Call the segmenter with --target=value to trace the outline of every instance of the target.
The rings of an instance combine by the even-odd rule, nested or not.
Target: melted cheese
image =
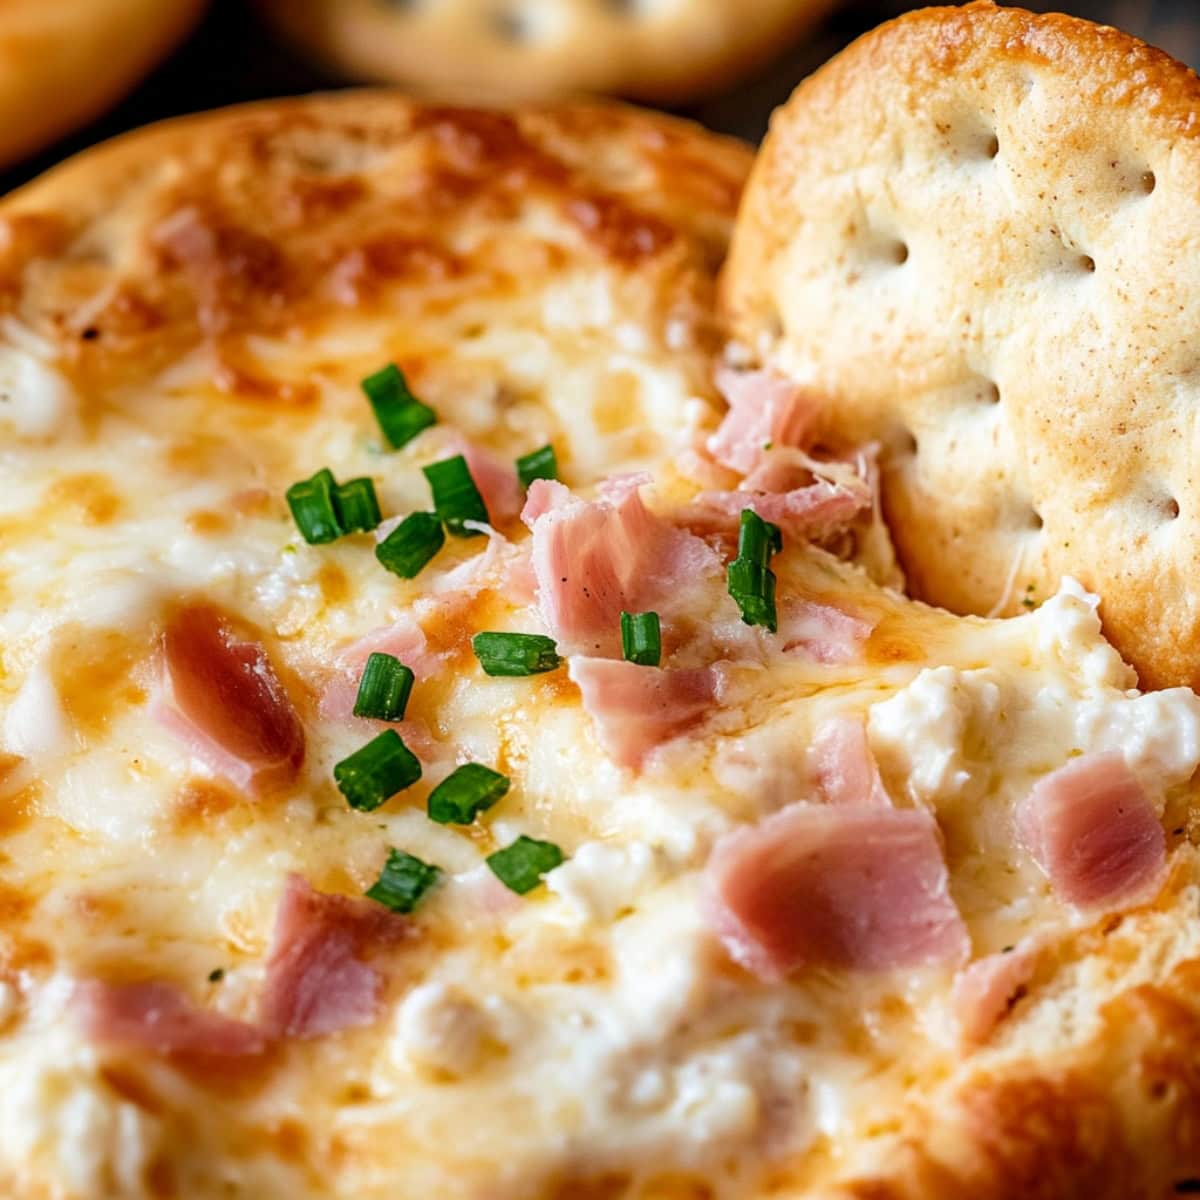
[[[402,582],[379,568],[368,536],[312,548],[299,539],[282,499],[286,486],[327,464],[339,479],[371,475],[387,516],[429,506],[422,471],[459,432],[507,460],[553,439],[568,482],[581,491],[616,471],[655,470],[649,503],[666,510],[687,496],[666,464],[717,420],[712,401],[694,388],[703,366],[685,353],[665,357],[620,317],[621,299],[600,282],[567,279],[463,340],[433,317],[320,329],[303,341],[255,340],[258,370],[316,383],[317,408],[229,400],[211,389],[212,362],[199,350],[137,395],[92,396],[16,346],[0,364],[13,390],[0,510],[0,737],[21,768],[0,780],[0,796],[23,794],[25,816],[8,828],[0,884],[21,914],[2,933],[4,1025],[0,1025],[0,1156],[61,1198],[152,1197],[165,1178],[180,1196],[372,1197],[406,1194],[515,1200],[568,1195],[599,1180],[628,1180],[631,1195],[749,1197],[765,1171],[825,1160],[887,1136],[912,1080],[946,1074],[959,1053],[947,1025],[948,969],[863,978],[804,972],[783,985],[760,984],[731,965],[706,921],[700,872],[719,835],[807,796],[806,747],[829,716],[863,715],[893,798],[933,808],[946,836],[952,888],[979,954],[1033,931],[1068,937],[1073,924],[1012,840],[1009,814],[1034,779],[1082,751],[1118,748],[1164,803],[1200,761],[1200,700],[1184,691],[1142,697],[1101,635],[1092,600],[1070,583],[1037,613],[1000,623],[956,618],[910,603],[822,552],[791,545],[779,559],[780,589],[868,614],[877,626],[862,660],[831,667],[760,641],[757,662],[734,672],[726,701],[703,735],[666,745],[636,774],[607,757],[576,690],[559,674],[512,680],[482,677],[466,646],[477,629],[541,629],[536,610],[492,588],[464,599],[438,583],[485,545],[454,539],[418,581]],[[289,870],[327,890],[361,892],[374,881],[389,846],[401,846],[445,871],[419,912],[420,935],[396,957],[377,1024],[283,1047],[255,1086],[224,1085],[153,1059],[88,1045],[74,1026],[65,994],[76,977],[172,979],[202,1005],[252,1020],[275,908]],[[255,629],[285,678],[308,732],[307,764],[289,794],[260,804],[235,794],[150,717],[157,632],[177,596],[204,597]],[[409,716],[421,728],[425,781],[369,816],[349,810],[331,782],[332,765],[364,742],[373,728],[321,715],[320,697],[346,644],[403,618],[419,620],[438,666],[417,684]],[[384,453],[356,382],[389,355],[420,352],[431,362],[420,389],[444,420],[400,452]],[[429,786],[465,758],[499,766],[514,788],[474,831],[432,824],[422,810]],[[569,858],[528,898],[497,891],[483,858],[521,833],[558,841]],[[738,623],[719,576],[702,603],[702,624]]]

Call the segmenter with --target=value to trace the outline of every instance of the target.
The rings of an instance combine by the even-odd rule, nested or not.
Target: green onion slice
[[[295,483],[286,491],[286,499],[296,524],[305,541],[310,544],[321,544],[334,541],[344,533],[334,501],[335,481],[332,472],[324,467],[309,479]]]
[[[507,777],[481,764],[467,763],[457,768],[431,791],[427,804],[428,815],[433,821],[443,824],[470,825],[479,814],[490,808],[509,791],[511,785]]]
[[[465,528],[464,522],[469,521],[485,525],[491,522],[483,499],[471,475],[465,458],[462,454],[428,465],[422,470],[430,484],[436,513],[450,533],[459,537],[480,536],[482,530]]]
[[[362,673],[353,712],[354,716],[394,722],[403,719],[414,682],[414,672],[393,656],[380,652],[374,652],[369,655]]]
[[[738,605],[743,622],[750,625],[762,625],[774,633],[777,629],[777,613],[775,601],[776,577],[768,567],[740,558],[730,563],[727,570],[728,591]]]
[[[369,812],[375,810],[393,796],[421,779],[420,763],[395,730],[388,728],[360,749],[338,763],[333,768],[334,781],[350,806],[359,811]]]
[[[640,665],[657,667],[661,660],[661,632],[659,615],[652,611],[634,614],[622,611],[620,619],[623,655],[626,660]]]
[[[472,648],[484,672],[491,676],[512,677],[533,675],[554,670],[562,663],[554,640],[544,635],[502,632],[482,632],[472,638]]]
[[[516,470],[522,487],[527,489],[536,479],[556,480],[558,476],[558,468],[556,455],[552,445],[549,444],[516,459]]]
[[[407,852],[393,848],[389,850],[388,857],[377,880],[365,893],[367,897],[383,905],[394,912],[406,914],[412,912],[426,892],[434,885],[441,873],[440,868],[426,863]]]
[[[537,887],[546,873],[558,866],[565,860],[559,847],[552,843],[529,838],[523,835],[507,847],[490,855],[486,860],[488,866],[500,881],[515,893],[523,895]]]
[[[362,380],[361,386],[369,401],[384,437],[394,449],[402,448],[424,430],[437,422],[436,412],[413,395],[401,370],[393,363]]]
[[[750,508],[742,509],[740,519],[737,557],[764,567],[768,566],[771,557],[782,550],[782,536],[779,526],[763,519]]]
[[[439,551],[445,542],[445,536],[441,523],[435,514],[430,512],[416,512],[409,515],[376,546],[375,553],[378,560],[390,572],[406,579],[414,579]]]
[[[373,481],[365,477],[350,480],[335,487],[333,495],[333,505],[343,532],[371,532],[378,526],[382,518]]]

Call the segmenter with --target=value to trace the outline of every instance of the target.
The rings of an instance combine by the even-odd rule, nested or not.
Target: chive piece
[[[472,638],[472,648],[484,672],[490,676],[511,677],[526,676],[552,671],[561,663],[554,640],[543,635],[502,632],[482,632]]]
[[[368,476],[351,480],[336,486],[333,495],[333,504],[343,533],[358,532],[371,532],[378,526],[382,518],[373,481]]]
[[[661,632],[659,615],[652,611],[634,614],[622,611],[620,619],[623,655],[626,660],[639,665],[657,667],[661,660]]]
[[[387,729],[363,747],[335,765],[333,771],[335,782],[350,806],[358,811],[371,812],[393,796],[421,779],[421,765],[394,729]]]
[[[361,676],[353,711],[354,716],[387,721],[399,721],[403,719],[414,682],[414,672],[394,657],[383,652],[373,652],[368,657]]]
[[[507,847],[492,854],[486,860],[488,866],[500,881],[515,893],[524,895],[541,884],[542,876],[562,863],[564,857],[559,847],[552,843],[529,838],[523,835]]]
[[[516,469],[521,486],[526,489],[537,479],[556,480],[558,476],[558,468],[556,455],[552,445],[549,444],[516,459]]]
[[[440,867],[425,863],[407,852],[393,848],[389,850],[388,857],[377,880],[365,893],[366,897],[383,905],[394,912],[406,914],[412,912],[426,892],[434,885],[441,873]]]
[[[410,514],[376,546],[375,553],[378,560],[387,570],[403,578],[414,579],[444,545],[445,537],[441,524],[435,514],[428,512],[416,512]]]
[[[429,482],[437,515],[452,535],[460,537],[481,536],[482,530],[464,528],[464,520],[488,525],[490,520],[484,501],[472,477],[464,456],[460,454],[434,463],[422,469]]]
[[[763,519],[750,508],[742,509],[740,517],[737,557],[751,562],[759,566],[768,567],[771,556],[782,551],[782,536],[779,526]]]
[[[427,804],[428,815],[433,821],[443,824],[470,825],[479,814],[490,808],[509,791],[510,782],[507,777],[479,763],[466,763],[457,768],[431,791]]]
[[[738,605],[743,622],[750,625],[762,625],[774,633],[777,629],[777,613],[775,600],[776,578],[769,566],[770,557],[782,549],[782,537],[778,526],[762,519],[748,507],[741,512],[737,558],[727,566],[728,592]]]
[[[425,429],[437,423],[436,412],[413,395],[402,372],[393,362],[361,381],[361,387],[369,400],[382,433],[392,448],[399,449],[406,445]]]
[[[727,576],[729,593],[738,605],[743,622],[749,625],[762,625],[774,633],[777,629],[777,614],[775,602],[776,577],[770,569],[742,559],[736,559],[728,565]]]
[[[340,523],[334,500],[335,481],[331,471],[324,467],[309,479],[295,483],[286,491],[286,499],[296,524],[305,541],[310,544],[322,544],[334,541],[345,532]]]

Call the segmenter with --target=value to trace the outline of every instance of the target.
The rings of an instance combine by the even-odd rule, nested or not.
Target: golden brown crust
[[[521,0],[489,7],[466,0],[425,0],[417,4],[379,0],[260,0],[265,11],[297,45],[361,80],[401,83],[443,97],[473,100],[483,96],[518,103],[601,91],[661,102],[679,102],[721,90],[749,72],[818,21],[833,7],[833,0],[690,0],[672,4],[641,4],[633,0],[577,1],[541,7]]]
[[[1191,448],[1197,398],[1195,316],[1200,285],[1194,250],[1200,231],[1200,80],[1172,59],[1112,29],[980,3],[913,13],[865,37],[801,86],[776,119],[749,186],[725,280],[726,303],[739,335],[827,393],[833,401],[831,435],[883,438],[890,450],[884,497],[910,581],[918,595],[958,611],[1014,611],[1051,593],[1062,574],[1072,574],[1102,596],[1106,631],[1151,686],[1200,680],[1200,592],[1193,583],[1200,554],[1200,491]]]
[[[238,346],[247,334],[294,330],[334,313],[371,311],[400,300],[507,287],[562,268],[569,260],[621,280],[632,308],[661,337],[674,314],[696,329],[710,324],[712,280],[722,257],[750,154],[744,146],[675,120],[609,104],[510,113],[420,105],[394,93],[374,91],[274,102],[165,123],[85,153],[14,194],[0,208],[0,307],[60,347],[78,371],[100,380],[112,372],[145,377],[204,339],[220,347],[225,390],[303,403],[304,385],[281,389],[240,369]]]
[[[204,0],[102,0],[8,0],[0,9],[0,164],[15,161],[98,115],[118,98],[175,45],[195,23],[204,7]]]

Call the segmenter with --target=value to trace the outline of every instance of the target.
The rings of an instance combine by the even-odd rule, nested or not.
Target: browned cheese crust
[[[1179,63],[1114,29],[982,3],[913,13],[866,36],[802,85],[777,116],[747,192],[724,287],[737,335],[831,398],[832,438],[880,437],[889,449],[884,501],[914,593],[959,612],[1017,612],[1050,594],[1064,573],[1101,595],[1106,632],[1149,685],[1196,684],[1200,677],[1200,480],[1194,456],[1200,377],[1197,320],[1200,313],[1200,81]]]
[[[711,293],[750,156],[747,148],[684,123],[611,104],[509,113],[423,106],[388,92],[361,92],[260,104],[163,124],[83,154],[11,197],[0,208],[0,311],[9,311],[64,350],[68,366],[94,389],[148,377],[203,340],[215,344],[222,369],[216,383],[230,395],[299,404],[311,399],[304,385],[256,376],[244,353],[247,334],[292,332],[339,313],[390,311],[402,322],[405,305],[450,308],[465,296],[511,294],[570,266],[613,277],[629,316],[662,342],[675,321],[675,336],[716,345]]]
[[[741,78],[815,24],[834,6],[834,0],[677,0],[662,5],[617,0],[562,0],[546,6],[520,0],[488,7],[473,0],[428,0],[415,4],[397,0],[259,0],[262,6],[285,34],[310,53],[359,79],[398,82],[443,96],[475,98],[484,95],[512,102],[602,92],[661,102],[679,102],[715,92]]]
[[[14,162],[96,116],[131,87],[187,33],[205,7],[204,0],[6,0],[0,7],[0,163]]]

